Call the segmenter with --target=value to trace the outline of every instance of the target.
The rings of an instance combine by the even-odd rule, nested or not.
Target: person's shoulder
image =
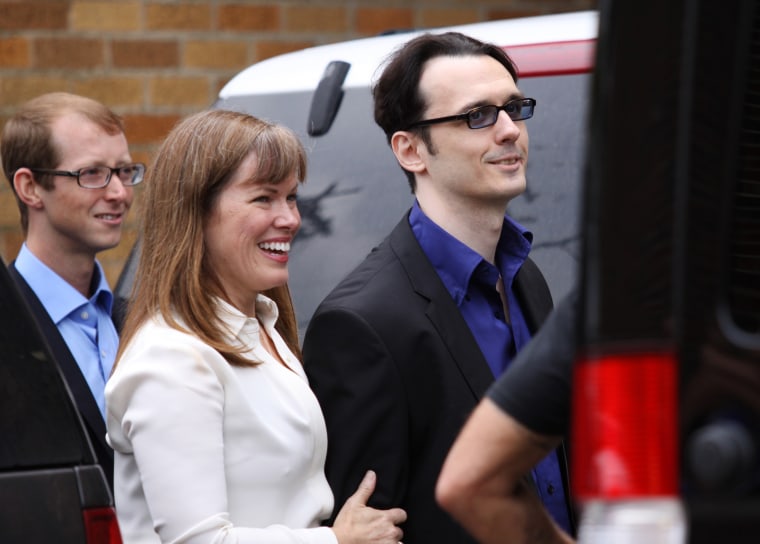
[[[168,324],[165,320],[157,316],[153,316],[140,326],[125,348],[118,364],[120,370],[128,368],[132,371],[137,372],[148,370],[152,371],[151,366],[159,364],[163,367],[172,367],[179,368],[184,360],[194,364],[201,361],[214,362],[217,358],[222,366],[226,366],[224,358],[214,349],[188,330],[184,330]],[[168,362],[177,364],[164,364]]]
[[[348,301],[357,298],[361,300],[383,295],[386,290],[394,288],[400,263],[395,254],[391,250],[387,238],[371,250],[360,263],[338,282],[324,300],[322,304],[328,304]]]

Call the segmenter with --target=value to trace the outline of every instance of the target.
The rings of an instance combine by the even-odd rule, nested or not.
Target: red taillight
[[[106,508],[97,508],[85,509],[83,512],[87,544],[122,544],[122,540],[114,508],[108,507]]]
[[[673,353],[636,353],[638,354],[606,355],[580,360],[575,366],[573,403],[572,468],[574,492],[579,500],[677,496],[678,492],[678,418],[677,363]]]

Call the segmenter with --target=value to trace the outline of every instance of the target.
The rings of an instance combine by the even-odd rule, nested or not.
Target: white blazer
[[[170,328],[159,317],[145,323],[130,342],[106,388],[108,441],[115,451],[115,503],[124,544],[195,543],[338,544],[332,529],[318,526],[333,510],[333,496],[323,473],[327,442],[324,418],[301,365],[274,328],[278,315],[275,303],[260,294],[256,307],[257,319],[247,317],[230,305],[219,300],[220,316],[230,330],[231,338],[251,348],[247,356],[262,363],[254,367],[232,367],[219,353],[193,335]],[[284,367],[265,350],[259,340],[259,322],[264,326],[289,368]]]

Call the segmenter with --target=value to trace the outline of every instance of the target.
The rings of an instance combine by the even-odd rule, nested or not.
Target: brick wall
[[[443,26],[496,19],[594,8],[596,0],[100,0],[0,0],[0,127],[21,103],[44,92],[62,90],[90,96],[104,103],[124,117],[133,158],[148,163],[158,143],[179,118],[209,106],[222,86],[241,69],[264,58],[305,47],[373,35],[388,29]],[[6,263],[15,256],[23,239],[18,222],[18,213],[8,182],[0,179],[0,255]],[[141,195],[136,189],[136,202],[121,245],[100,255],[112,286],[115,282],[135,234],[134,220]]]

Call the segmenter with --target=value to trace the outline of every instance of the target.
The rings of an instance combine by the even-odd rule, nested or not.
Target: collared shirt
[[[473,334],[494,376],[500,376],[514,356],[530,339],[531,335],[513,291],[513,279],[529,254],[533,234],[505,215],[504,227],[496,249],[496,266],[488,262],[475,251],[452,236],[428,218],[415,202],[409,217],[410,224],[417,240],[454,300]],[[501,298],[497,290],[497,280],[501,277],[505,289],[510,319],[507,322]]]
[[[274,327],[279,314],[275,302],[261,294],[257,295],[255,317],[246,316],[231,305],[218,299],[217,313],[229,334],[229,341],[248,350],[242,355],[261,364],[254,366],[231,366],[219,352],[192,334],[170,326],[159,315],[145,321],[134,334],[106,388],[108,403],[108,440],[115,452],[115,504],[123,541],[150,544],[164,542],[214,542],[338,544],[332,529],[320,526],[321,521],[329,517],[334,505],[333,495],[323,470],[327,451],[327,431],[319,402],[310,388],[301,364]],[[260,342],[260,329],[265,329],[284,364],[277,360]],[[181,317],[174,315],[180,327],[184,327]]]
[[[35,293],[57,327],[80,369],[105,420],[105,405],[104,388],[111,371],[118,346],[118,336],[111,317],[113,297],[100,264],[95,260],[93,284],[97,286],[92,296],[88,299],[41,261],[23,244],[20,252],[15,261],[15,267]]]
[[[488,262],[476,252],[452,236],[426,216],[415,201],[409,217],[410,226],[425,253],[458,307],[469,327],[495,378],[501,375],[519,350],[529,342],[531,334],[514,292],[514,278],[526,259],[531,248],[532,234],[505,214],[502,232],[496,248],[495,265]],[[568,532],[572,532],[557,454],[553,451],[533,469],[533,477],[542,501],[557,523]],[[497,289],[498,278],[502,279],[510,319],[505,317],[502,300]]]

